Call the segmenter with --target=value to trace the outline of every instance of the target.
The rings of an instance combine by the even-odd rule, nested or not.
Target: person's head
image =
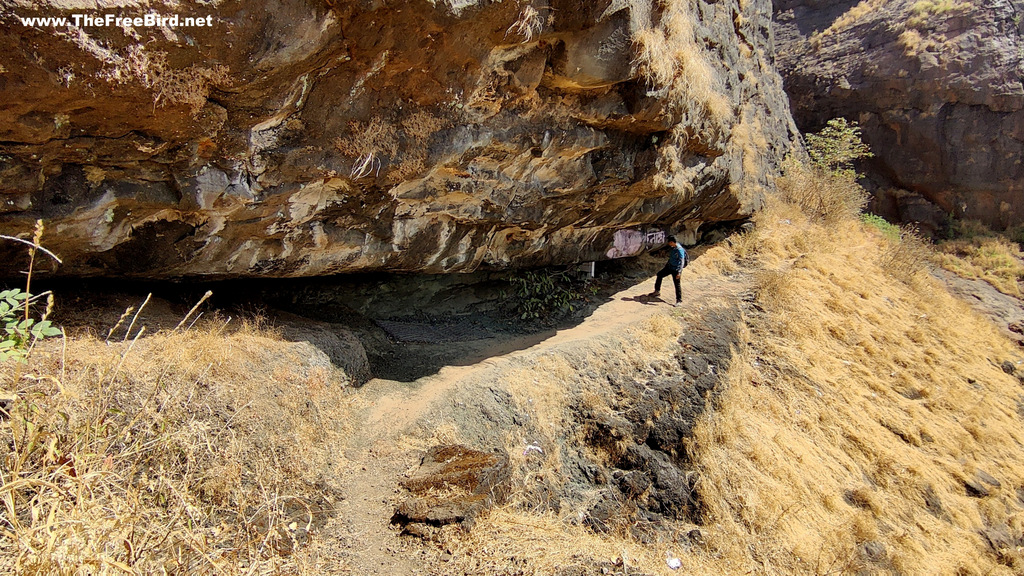
[[[676,236],[668,236],[667,241],[668,245],[672,247],[674,247],[677,245],[677,241],[675,237]]]

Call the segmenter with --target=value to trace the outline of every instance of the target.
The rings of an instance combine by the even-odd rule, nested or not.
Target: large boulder
[[[26,234],[38,217],[49,223],[45,244],[65,258],[61,274],[151,277],[307,276],[369,270],[443,272],[567,263],[605,258],[619,229],[673,229],[694,241],[710,223],[740,219],[756,209],[795,131],[772,57],[769,1],[537,0],[533,2],[328,0],[119,1],[103,11],[87,0],[15,0],[0,15],[0,50],[0,232]],[[207,27],[105,27],[22,23],[24,18],[107,14],[209,17]],[[0,275],[18,271],[20,249],[3,247]]]
[[[816,0],[775,0],[779,63],[799,127],[807,132],[819,129],[830,118],[841,116],[861,122],[863,134],[876,156],[869,169],[882,191],[896,187],[920,195],[955,217],[978,219],[998,228],[1024,223],[1024,205],[1021,194],[1024,177],[1024,106],[1022,22],[1024,3],[1019,0],[878,0],[827,2]],[[904,207],[900,200],[911,197],[902,192],[887,192],[875,206],[889,215],[917,221],[921,206]]]

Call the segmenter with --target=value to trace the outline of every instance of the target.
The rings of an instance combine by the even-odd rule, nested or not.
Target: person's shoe
[[[676,303],[672,306],[675,307],[680,307],[682,305],[682,301],[676,301]]]
[[[660,292],[656,291],[649,293],[648,296],[653,297],[658,297],[660,296]]]

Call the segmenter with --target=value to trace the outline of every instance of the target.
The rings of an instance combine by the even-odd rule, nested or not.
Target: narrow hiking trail
[[[399,481],[417,465],[425,450],[432,445],[460,440],[459,421],[452,421],[452,397],[457,392],[462,397],[488,393],[495,376],[517,366],[530,365],[544,356],[600,344],[606,337],[620,335],[657,315],[675,318],[683,323],[682,330],[687,330],[690,323],[699,322],[703,311],[712,301],[718,304],[739,302],[740,295],[749,290],[750,278],[745,275],[694,274],[691,269],[683,273],[683,305],[675,309],[666,301],[675,298],[670,283],[660,299],[647,296],[654,286],[652,277],[615,294],[578,325],[560,331],[543,341],[524,349],[488,359],[470,366],[451,366],[409,384],[375,378],[353,393],[354,408],[348,428],[352,431],[343,453],[349,473],[344,479],[345,497],[337,509],[334,553],[342,558],[338,568],[341,573],[373,575],[420,574],[446,560],[444,551],[409,538],[402,538],[390,520],[400,497]],[[491,447],[470,445],[485,450]]]

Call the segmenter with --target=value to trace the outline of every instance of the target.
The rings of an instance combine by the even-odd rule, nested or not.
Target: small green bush
[[[536,270],[523,272],[509,279],[510,289],[503,292],[502,296],[507,302],[511,315],[520,320],[531,320],[546,319],[575,311],[596,292],[596,287],[590,286],[587,281],[565,271]]]
[[[885,237],[894,242],[899,241],[901,236],[901,231],[900,227],[887,221],[883,218],[874,214],[866,213],[861,215],[861,220],[865,225],[876,229]]]
[[[46,338],[60,335],[61,331],[44,318],[39,320],[29,317],[26,313],[34,299],[31,295],[18,289],[11,289],[0,292],[0,322],[4,327],[4,331],[0,336],[0,362],[12,359],[22,361],[26,359],[29,347],[33,342]],[[52,304],[52,295],[48,295],[48,302]]]
[[[45,338],[61,335],[62,331],[52,325],[47,319],[53,307],[53,295],[48,291],[33,297],[30,291],[31,283],[37,252],[41,251],[61,264],[60,258],[40,245],[44,228],[43,220],[37,220],[32,241],[12,236],[0,235],[1,239],[28,245],[29,266],[26,276],[26,290],[14,289],[0,291],[0,323],[5,328],[0,334],[0,363],[11,359],[22,361],[26,360],[36,342]],[[46,295],[46,308],[38,320],[32,317],[32,305]]]
[[[806,135],[807,148],[813,164],[826,171],[840,176],[859,177],[853,168],[853,161],[873,156],[868,145],[861,139],[861,130],[856,122],[849,122],[844,118],[835,118],[828,121],[824,129],[817,133]]]

